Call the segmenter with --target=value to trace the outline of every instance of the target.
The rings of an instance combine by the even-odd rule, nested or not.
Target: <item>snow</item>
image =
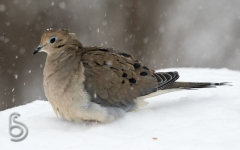
[[[2,4],[0,4],[0,12],[4,12],[6,10],[6,6]]]
[[[189,150],[187,149],[202,150],[240,150],[240,72],[226,69],[205,69],[183,68],[173,68],[159,71],[165,71],[174,70],[178,71],[181,77],[178,81],[199,81],[204,82],[208,81],[217,82],[232,82],[232,86],[221,86],[217,88],[211,88],[196,90],[188,90],[171,93],[147,99],[149,103],[147,106],[142,108],[137,111],[127,113],[123,118],[119,119],[112,123],[107,124],[89,123],[83,123],[79,124],[65,121],[56,117],[50,105],[47,101],[43,101],[37,100],[29,104],[17,107],[0,112],[0,138],[2,150],[21,149],[58,149],[72,149],[76,150],[83,149],[112,149],[116,150],[121,149],[143,149],[162,150],[166,149],[171,150]],[[28,128],[28,137],[24,140],[17,143],[10,141],[10,136],[8,132],[8,123],[9,115],[14,112],[22,114],[17,120],[24,123]]]
[[[61,9],[65,9],[66,7],[66,6],[65,2],[61,2],[60,1],[59,6]]]

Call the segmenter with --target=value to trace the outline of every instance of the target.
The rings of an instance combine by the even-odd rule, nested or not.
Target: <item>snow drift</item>
[[[220,82],[232,82],[232,86],[222,86],[215,88],[211,88],[196,90],[188,90],[176,92],[150,98],[146,100],[149,104],[137,111],[127,113],[124,118],[119,119],[114,122],[109,124],[87,123],[76,123],[68,122],[56,117],[50,105],[47,101],[42,101],[38,100],[26,105],[17,107],[0,112],[0,149],[4,150],[19,149],[79,149],[145,149],[174,149],[172,150],[181,149],[205,149],[219,149],[217,150],[226,149],[240,149],[240,72],[223,69],[213,69],[175,68],[173,69],[165,69],[159,71],[178,71],[180,75],[179,81]],[[16,120],[24,123],[28,128],[29,133],[27,138],[20,142],[14,142],[10,141],[11,137],[8,130],[9,126],[9,115],[14,112],[18,112],[22,116]]]

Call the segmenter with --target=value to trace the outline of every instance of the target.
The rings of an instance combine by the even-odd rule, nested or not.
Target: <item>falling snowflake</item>
[[[0,4],[0,12],[4,12],[6,10],[6,6],[2,4]]]
[[[18,75],[16,74],[14,74],[15,79],[18,79]]]
[[[61,9],[65,9],[66,7],[66,6],[65,2],[61,2],[60,1],[59,6]]]

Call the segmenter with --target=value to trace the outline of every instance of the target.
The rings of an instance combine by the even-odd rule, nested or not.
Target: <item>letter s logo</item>
[[[9,134],[14,138],[11,138],[11,141],[15,142],[19,142],[23,140],[27,137],[28,133],[28,129],[26,125],[14,119],[18,119],[16,118],[20,117],[20,114],[15,112],[16,113],[12,113],[9,117]],[[15,128],[20,130],[20,133],[16,134],[13,134],[12,132],[13,128],[14,130]],[[16,124],[17,125],[12,125],[12,122]],[[23,132],[25,131],[25,133]],[[24,136],[23,134],[24,133]]]

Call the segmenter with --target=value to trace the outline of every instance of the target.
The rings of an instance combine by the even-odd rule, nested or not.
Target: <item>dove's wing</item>
[[[81,60],[83,63],[85,70],[84,69],[85,81],[85,88],[90,95],[92,101],[100,104],[106,106],[124,107],[129,105],[133,102],[135,98],[149,94],[165,87],[176,80],[178,78],[178,74],[176,72],[162,73],[155,73],[154,71],[143,65],[143,63],[138,60],[130,55],[125,53],[115,51],[112,49],[106,49],[98,47],[86,47],[86,53],[83,54]]]

